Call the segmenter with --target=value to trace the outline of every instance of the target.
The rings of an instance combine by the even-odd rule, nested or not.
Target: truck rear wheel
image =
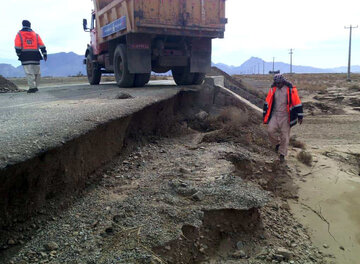
[[[144,74],[137,74],[135,75],[134,84],[135,87],[142,87],[148,83],[150,79],[150,75],[151,75],[150,73],[146,73]]]
[[[98,66],[97,63],[93,62],[91,54],[88,54],[86,60],[86,65],[88,81],[89,81],[90,85],[97,85],[100,83],[101,77],[101,70]]]
[[[174,80],[177,85],[192,85],[193,83],[194,75],[195,74],[190,72],[190,68],[188,66],[184,67],[176,67],[172,69],[172,73]]]
[[[114,68],[115,78],[118,86],[121,87],[132,87],[134,84],[135,74],[131,74],[128,69],[128,64],[126,50],[126,46],[123,44],[119,44],[116,48],[114,54]]]

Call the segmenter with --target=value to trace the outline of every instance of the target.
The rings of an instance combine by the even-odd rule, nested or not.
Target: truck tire
[[[146,85],[149,81],[150,79],[150,75],[152,74],[148,73],[144,73],[146,74],[137,74],[135,75],[134,84],[135,87],[142,87]]]
[[[186,67],[176,67],[172,69],[172,73],[174,80],[177,85],[193,85],[194,73],[190,73],[190,69],[187,65]]]
[[[126,45],[122,44],[119,44],[116,48],[114,54],[114,68],[115,78],[118,86],[121,87],[132,87],[134,84],[135,74],[131,74],[128,69],[128,65],[126,49]]]
[[[92,85],[97,85],[100,83],[101,77],[101,70],[96,63],[93,62],[91,54],[88,54],[86,60],[86,67],[88,80],[91,86]]]
[[[201,85],[203,82],[205,78],[205,75],[207,74],[203,73],[195,73],[194,75],[193,84],[196,85]]]

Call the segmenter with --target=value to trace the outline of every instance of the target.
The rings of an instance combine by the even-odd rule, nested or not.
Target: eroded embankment
[[[91,177],[96,177],[94,172],[106,164],[119,154],[126,154],[128,149],[139,141],[143,136],[152,135],[168,135],[176,131],[170,131],[178,120],[187,116],[194,116],[201,108],[210,111],[213,105],[235,105],[243,107],[237,100],[220,92],[211,81],[201,87],[183,91],[170,99],[158,102],[135,113],[104,124],[99,125],[94,129],[73,140],[66,142],[61,146],[45,151],[36,157],[14,165],[9,166],[0,171],[0,226],[5,226],[13,222],[22,222],[30,216],[46,210],[45,206],[52,206],[59,203],[54,200],[60,200],[61,207],[66,206],[66,197],[75,193],[84,188],[86,184],[92,181]]]
[[[63,210],[72,202],[78,193],[91,183],[99,179],[97,170],[113,160],[115,156],[127,157],[132,149],[152,137],[175,135],[179,134],[179,123],[193,118],[200,110],[209,112],[213,110],[214,105],[223,106],[229,104],[237,104],[229,96],[222,94],[214,87],[211,82],[201,87],[182,91],[174,97],[151,105],[132,115],[100,125],[95,129],[61,146],[43,153],[39,156],[19,164],[7,168],[0,172],[2,183],[0,188],[1,198],[1,221],[2,229],[0,239],[2,249],[12,248],[9,252],[5,252],[4,256],[10,256],[16,251],[34,235],[34,231],[40,229],[39,224],[46,220],[39,218],[31,224],[27,219],[36,215],[55,215],[57,210]],[[238,234],[248,233],[246,223],[235,223],[236,216],[253,219],[253,215],[257,216],[252,225],[260,223],[257,218],[259,214],[254,208],[260,208],[267,200],[266,193],[258,189],[241,184],[239,180],[225,178],[216,183],[206,182],[194,189],[191,182],[173,179],[170,183],[161,184],[154,182],[162,192],[166,200],[166,193],[173,193],[180,196],[184,199],[175,210],[184,211],[166,225],[173,226],[166,232],[151,227],[149,233],[145,232],[147,242],[161,255],[162,249],[168,244],[178,244],[177,250],[172,254],[176,260],[189,251],[186,263],[194,260],[196,255],[200,254],[199,261],[203,258],[201,248],[196,247],[197,253],[191,249],[192,245],[188,243],[182,246],[179,242],[180,232],[187,234],[189,229],[193,228],[202,232],[210,232],[206,227],[211,221],[209,217],[226,214],[232,219],[230,225],[225,228],[239,229],[243,225]],[[134,191],[139,198],[136,202],[132,197],[122,202],[123,209],[130,210],[136,207],[136,213],[130,214],[135,218],[127,218],[124,224],[121,216],[115,215],[112,220],[119,225],[125,225],[137,223],[143,221],[143,216],[149,213],[149,198],[156,195],[142,189]],[[151,208],[157,219],[151,219],[151,226],[163,222],[162,215],[164,211],[169,210],[167,205],[160,203]],[[212,243],[217,244],[219,233],[216,229],[211,228]],[[190,198],[199,200],[195,207],[186,201]],[[116,231],[114,227],[105,232],[112,233]],[[203,195],[211,197],[201,202]],[[34,258],[26,256],[27,260],[38,261]],[[218,228],[223,225],[219,219]],[[228,201],[226,205],[222,204],[224,200]],[[154,242],[152,236],[158,236]],[[173,212],[169,215],[174,218]]]
[[[95,184],[89,184],[80,195],[69,199],[73,202],[65,208],[55,211],[64,200],[65,196],[55,192],[55,197],[44,201],[50,205],[44,213],[24,223],[18,223],[3,229],[0,235],[0,263],[221,263],[278,263],[282,261],[293,263],[326,263],[312,246],[305,229],[292,218],[286,198],[294,196],[286,187],[292,183],[287,167],[272,160],[276,155],[266,142],[266,134],[259,124],[261,119],[252,109],[214,87],[209,81],[202,89],[182,92],[175,97],[149,107],[131,116],[122,131],[122,142],[118,150],[120,154],[94,173],[85,178],[85,185],[96,179]],[[106,135],[105,130],[99,137]]]
[[[153,135],[167,133],[175,121],[178,114],[182,111],[189,110],[196,105],[205,105],[211,103],[211,99],[204,94],[212,93],[211,89],[204,86],[198,90],[190,90],[181,92],[171,99],[155,103],[134,114],[98,126],[87,133],[58,147],[44,152],[40,155],[27,161],[10,166],[0,172],[0,227],[15,221],[22,221],[36,213],[55,198],[65,197],[84,188],[91,174],[110,161],[113,157],[122,153],[134,142],[143,135]],[[197,99],[201,96],[202,100]]]

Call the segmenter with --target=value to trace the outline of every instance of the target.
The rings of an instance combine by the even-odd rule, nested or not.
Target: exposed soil
[[[138,145],[130,155],[123,155],[96,173],[94,182],[89,181],[86,190],[78,196],[73,197],[73,202],[60,208],[56,205],[29,221],[9,225],[1,234],[0,263],[314,263],[329,263],[332,258],[332,254],[325,254],[313,246],[304,227],[293,218],[287,199],[296,199],[296,189],[290,176],[294,170],[278,162],[275,152],[266,144],[266,135],[260,123],[260,117],[248,109],[231,107],[206,111],[199,109],[198,114],[184,115],[165,133],[149,135],[134,134],[132,138]],[[50,198],[48,203],[60,202]],[[154,119],[140,121],[149,122]]]
[[[307,115],[303,125],[294,127],[291,132],[298,136],[292,139],[288,164],[279,163],[277,156],[269,144],[260,116],[241,104],[187,109],[170,118],[169,112],[180,105],[172,104],[139,114],[134,120],[128,149],[81,184],[87,185],[81,193],[68,193],[68,197],[47,197],[47,207],[39,211],[39,215],[27,221],[14,221],[2,229],[0,235],[0,263],[228,263],[357,263],[360,246],[359,215],[358,211],[360,186],[359,135],[358,89],[354,86],[312,91],[304,90],[300,91]],[[306,166],[295,158],[304,150],[311,154],[313,161]],[[235,92],[242,93],[236,88],[241,86],[229,76],[224,76]],[[142,129],[157,120],[160,112],[161,120],[144,134]],[[224,95],[217,95],[216,100],[222,100]],[[259,86],[266,84],[266,80],[261,80]]]
[[[12,82],[8,80],[2,76],[0,74],[0,93],[14,92],[18,92],[20,91],[17,86]]]

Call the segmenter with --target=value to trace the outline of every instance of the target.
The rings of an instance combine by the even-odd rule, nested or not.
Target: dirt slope
[[[0,93],[12,92],[16,92],[19,91],[18,87],[12,82],[8,80],[2,76],[0,74]]]
[[[305,229],[291,215],[286,199],[295,197],[289,168],[276,162],[276,155],[266,143],[266,134],[259,125],[261,117],[244,107],[212,108],[210,112],[199,109],[180,117],[176,126],[167,134],[141,137],[134,135],[134,141],[143,143],[129,155],[120,157],[98,173],[98,181],[90,184],[86,191],[69,206],[45,212],[39,217],[11,228],[1,235],[3,252],[1,259],[13,263],[277,263],[284,261],[291,263],[326,263],[327,256],[322,255],[312,246]]]
[[[265,95],[261,92],[259,92],[251,87],[246,83],[241,80],[243,79],[237,78],[237,79],[229,75],[223,71],[216,67],[212,67],[211,72],[206,75],[211,76],[224,76],[224,83],[225,87],[231,90],[252,103],[253,104],[261,108],[263,107]]]

